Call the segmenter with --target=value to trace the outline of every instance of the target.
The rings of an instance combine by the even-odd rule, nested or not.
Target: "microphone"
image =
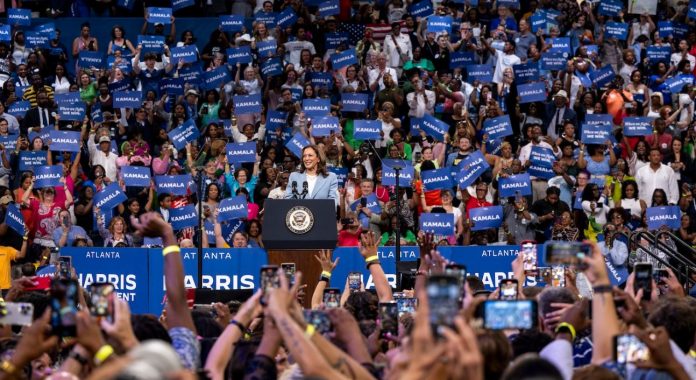
[[[299,194],[298,195],[297,186],[297,181],[292,181],[292,190],[293,198],[296,199],[297,199]]]
[[[303,199],[305,198],[308,193],[308,183],[309,182],[305,181],[303,183],[303,190],[302,195]]]

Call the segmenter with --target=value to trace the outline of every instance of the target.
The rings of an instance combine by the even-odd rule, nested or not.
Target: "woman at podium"
[[[290,174],[289,181],[286,190],[285,199],[332,199],[337,203],[338,199],[337,195],[338,181],[335,173],[327,171],[325,160],[316,145],[308,145],[302,151],[302,159],[299,172],[294,172]]]

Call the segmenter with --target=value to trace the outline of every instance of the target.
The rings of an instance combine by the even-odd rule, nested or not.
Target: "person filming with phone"
[[[62,210],[59,214],[59,225],[53,232],[53,239],[57,247],[61,247],[72,246],[76,239],[86,239],[88,247],[93,245],[93,244],[86,231],[81,227],[73,224],[70,216],[70,212],[66,210]]]

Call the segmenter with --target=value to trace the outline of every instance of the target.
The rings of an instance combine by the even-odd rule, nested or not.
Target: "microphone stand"
[[[302,199],[305,199],[308,194],[308,185],[307,181],[304,181],[303,184],[303,192],[301,193]]]
[[[292,186],[291,184],[292,188],[293,199],[299,199],[299,194],[297,190],[297,185],[296,181],[293,181]]]
[[[196,177],[198,193],[198,229],[197,260],[198,274],[197,278],[198,284],[197,288],[202,288],[203,274],[203,254],[202,237],[205,232],[203,221],[203,215],[202,204],[205,190],[204,183],[204,171],[205,167],[201,166],[196,168],[197,172]]]

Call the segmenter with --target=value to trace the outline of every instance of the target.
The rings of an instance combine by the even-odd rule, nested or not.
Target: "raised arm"
[[[393,301],[392,289],[380,264],[377,249],[380,240],[375,236],[374,232],[370,231],[361,236],[360,249],[360,253],[363,257],[372,277],[378,297],[380,302]]]

